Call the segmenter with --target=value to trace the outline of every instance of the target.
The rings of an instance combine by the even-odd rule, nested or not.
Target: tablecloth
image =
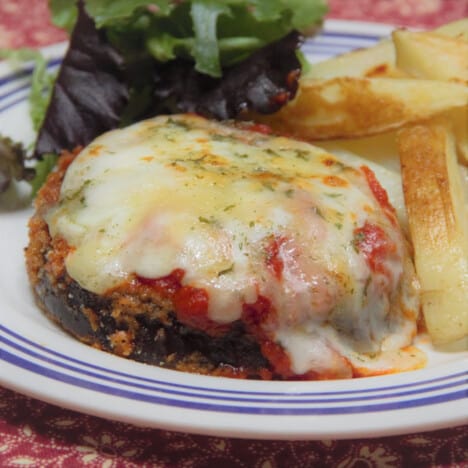
[[[67,467],[83,466],[96,467],[224,467],[253,467],[264,468],[287,467],[338,467],[343,468],[380,467],[384,468],[403,467],[468,467],[468,426],[398,436],[353,440],[289,441],[262,441],[203,436],[138,427],[76,412],[45,403],[0,386],[0,466]],[[330,0],[329,18],[380,22],[413,27],[433,27],[468,15],[468,0]],[[46,0],[0,0],[0,47],[43,46],[65,39],[64,33],[50,24]]]

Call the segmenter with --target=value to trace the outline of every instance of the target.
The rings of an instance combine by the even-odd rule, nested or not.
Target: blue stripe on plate
[[[257,401],[255,407],[245,406],[221,405],[214,403],[186,400],[180,401],[172,398],[138,393],[121,388],[117,388],[102,384],[92,383],[77,377],[71,376],[47,367],[41,366],[9,352],[0,350],[0,358],[16,366],[57,381],[100,392],[133,400],[169,406],[199,410],[246,414],[285,415],[327,415],[350,414],[385,411],[411,408],[458,400],[466,398],[467,390],[460,390],[440,395],[435,395],[412,399],[405,401],[399,401],[374,404],[363,403],[356,406],[312,407],[306,406],[296,407],[276,407],[260,406]]]
[[[29,76],[32,72],[34,68],[33,66],[28,66],[20,70],[9,73],[2,78],[0,78],[0,87],[3,86],[9,82],[15,80]],[[62,62],[63,58],[62,57],[58,58],[52,59],[47,63],[47,68],[51,68],[58,65]]]
[[[2,106],[0,106],[0,113],[2,113],[10,109],[27,100],[28,96],[26,95],[25,95]]]
[[[0,103],[4,103],[0,107],[0,114],[23,102],[27,99],[28,95],[27,91],[30,87],[30,83],[25,84],[20,84],[12,89],[10,89],[3,94],[0,94]],[[0,80],[0,90],[8,85],[31,75],[33,68],[29,67],[20,71],[15,71],[8,74]],[[47,66],[49,70],[57,67],[62,62],[62,58],[50,60]],[[8,99],[13,96],[20,93],[25,93],[14,100]]]
[[[22,91],[24,91],[29,90],[29,89],[31,85],[30,83],[27,83],[20,85],[17,87],[8,91],[4,94],[0,94],[0,102]]]
[[[299,398],[336,397],[336,396],[362,394],[362,397],[351,397],[333,400],[334,401],[358,401],[362,398],[366,399],[389,398],[396,396],[415,395],[419,393],[435,391],[460,385],[466,384],[468,373],[462,372],[421,382],[371,389],[331,392],[305,392],[293,394],[264,392],[229,391],[185,385],[172,384],[167,382],[135,376],[121,372],[109,370],[50,350],[26,339],[12,331],[0,325],[0,330],[18,341],[26,343],[27,347],[0,336],[0,340],[12,347],[32,356],[63,368],[69,370],[116,383],[133,386],[137,388],[165,391],[169,390],[176,394],[204,397],[202,392],[208,392],[207,397],[214,398],[214,393],[255,397],[255,401],[261,401],[262,397],[275,398],[279,396],[295,397],[287,403],[292,403],[300,401],[309,402],[306,400],[298,400]],[[66,363],[68,362],[80,365],[93,371],[84,370]],[[222,399],[231,399],[241,401],[251,401],[247,398],[231,398],[226,397]],[[441,383],[448,380],[452,380],[462,378],[462,382]],[[425,387],[412,390],[406,390],[410,387],[425,385]],[[382,394],[378,392],[385,392],[396,390],[400,393]],[[146,383],[141,384],[126,380],[127,378]],[[106,372],[100,375],[91,371]],[[110,374],[117,377],[110,377],[104,374]],[[187,393],[187,391],[194,391],[199,393]],[[65,361],[60,362],[56,357]],[[37,349],[39,352],[31,350]],[[151,387],[145,384],[151,384]],[[178,390],[171,390],[173,388]]]
[[[239,402],[271,403],[273,402],[278,403],[277,396],[264,393],[262,397],[250,398],[245,398],[221,396],[215,396],[212,389],[204,389],[205,393],[190,393],[190,392],[164,388],[157,384],[153,386],[138,384],[117,378],[108,378],[95,372],[86,371],[74,366],[65,364],[57,360],[48,358],[16,344],[9,340],[0,337],[0,341],[2,341],[11,347],[33,357],[62,368],[68,371],[76,372],[83,375],[117,384],[130,386],[136,389],[156,391],[184,397],[201,398],[208,398],[216,400]],[[412,390],[395,393],[380,394],[371,396],[367,395],[360,397],[336,398],[331,399],[329,398],[322,399],[318,398],[291,398],[292,395],[283,392],[280,404],[305,404],[359,402],[379,399],[398,398],[417,395],[421,393],[426,393],[435,392],[461,386],[465,381],[432,386],[428,386],[423,389]],[[92,381],[91,385],[97,384]]]
[[[361,39],[367,41],[376,42],[386,36],[384,35],[370,34],[352,33],[338,32],[323,30],[325,31],[321,31],[318,37],[333,37],[340,38]]]

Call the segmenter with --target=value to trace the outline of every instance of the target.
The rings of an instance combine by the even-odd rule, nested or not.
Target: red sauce
[[[271,320],[271,305],[270,301],[266,297],[259,295],[255,303],[248,304],[244,304],[243,307],[242,319],[246,325],[249,331],[256,335],[260,334],[262,330],[262,326],[269,320]]]
[[[365,166],[360,167],[366,178],[368,184],[374,196],[384,211],[387,216],[394,225],[396,224],[396,213],[395,209],[391,204],[389,200],[388,195],[386,191],[381,185],[377,179],[373,171],[369,167]]]
[[[273,133],[273,131],[269,125],[258,123],[253,123],[251,124],[246,125],[245,129],[251,131],[267,135],[269,135]]]
[[[270,340],[263,340],[261,343],[261,349],[262,353],[268,360],[272,366],[275,372],[280,375],[284,378],[290,378],[296,376],[291,370],[291,362],[289,357],[282,347],[278,344]]]
[[[137,279],[140,283],[151,287],[155,290],[165,298],[173,298],[175,294],[182,286],[181,282],[185,274],[184,270],[180,269],[175,269],[168,275],[163,277],[157,278],[149,278],[138,276],[137,275]]]
[[[300,68],[289,72],[286,79],[286,82],[289,88],[292,88],[296,83],[300,76],[301,72]]]
[[[275,373],[279,374],[284,378],[290,378],[295,375],[291,370],[291,365],[290,358],[281,346],[270,339],[268,330],[275,328],[276,316],[275,310],[272,307],[270,301],[265,297],[259,295],[256,302],[251,304],[244,304],[242,318],[248,331],[254,335],[259,341],[262,354],[270,363]]]
[[[178,319],[183,324],[193,328],[201,330],[211,335],[216,335],[226,331],[228,325],[219,324],[210,319],[208,315],[208,303],[209,299],[208,294],[204,289],[187,286],[182,285],[182,280],[185,274],[184,270],[180,269],[176,269],[168,275],[158,278],[146,278],[138,276],[137,279],[142,284],[149,286],[155,290],[163,297],[171,300]]]
[[[279,280],[281,279],[284,266],[283,260],[279,256],[280,252],[280,248],[285,241],[285,237],[276,237],[270,242],[266,248],[266,252],[267,256],[266,262],[267,266],[277,279]]]
[[[290,93],[286,91],[282,92],[277,94],[272,98],[273,102],[282,106],[286,104],[289,100],[290,96]]]
[[[366,222],[363,227],[354,230],[354,243],[356,248],[363,253],[371,270],[375,272],[384,274],[388,276],[390,273],[384,264],[384,261],[397,252],[396,246],[389,238],[383,229],[379,226]]]
[[[208,294],[204,289],[187,286],[182,286],[175,294],[173,300],[178,319],[183,323],[188,326],[205,331],[209,331],[212,322],[208,317]]]

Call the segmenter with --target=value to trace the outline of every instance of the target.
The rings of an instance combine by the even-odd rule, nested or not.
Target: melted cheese
[[[391,336],[400,336],[388,350],[393,352],[410,343],[414,333],[418,306],[414,290],[401,284],[412,284],[412,271],[407,269],[405,245],[400,231],[383,212],[357,166],[345,163],[323,150],[299,141],[242,130],[189,115],[151,119],[101,136],[79,154],[67,171],[61,190],[60,202],[46,216],[52,235],[63,236],[73,248],[66,260],[67,271],[83,288],[101,294],[136,275],[148,278],[160,278],[177,269],[184,269],[184,284],[207,290],[209,301],[209,317],[219,323],[230,323],[240,318],[243,304],[254,304],[259,295],[268,298],[277,314],[276,326],[267,333],[288,352],[294,372],[300,374],[317,367],[342,367],[341,376],[350,373],[346,361],[361,363],[360,354],[370,356],[380,352]],[[396,247],[393,258],[385,260],[386,275],[373,272],[362,252],[356,249],[355,230],[367,222],[381,227]],[[280,276],[271,266],[271,243],[276,243],[276,259],[282,267]]]

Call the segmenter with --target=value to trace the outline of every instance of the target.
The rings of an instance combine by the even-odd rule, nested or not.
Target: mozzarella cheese
[[[228,324],[240,319],[245,304],[254,304],[260,296],[268,299],[276,316],[264,332],[287,352],[294,374],[338,368],[338,376],[348,377],[359,367],[365,375],[399,367],[418,367],[422,357],[399,359],[401,349],[410,344],[415,333],[418,308],[415,279],[402,234],[391,215],[383,210],[359,166],[361,162],[351,164],[307,143],[233,127],[190,115],[155,118],[102,135],[80,153],[68,169],[62,185],[59,203],[45,215],[51,235],[63,237],[72,248],[66,260],[67,272],[84,288],[100,295],[132,277],[161,278],[178,269],[184,270],[183,283],[207,291],[209,318],[218,323]],[[374,246],[360,243],[367,225],[384,234],[391,251],[384,254]]]

